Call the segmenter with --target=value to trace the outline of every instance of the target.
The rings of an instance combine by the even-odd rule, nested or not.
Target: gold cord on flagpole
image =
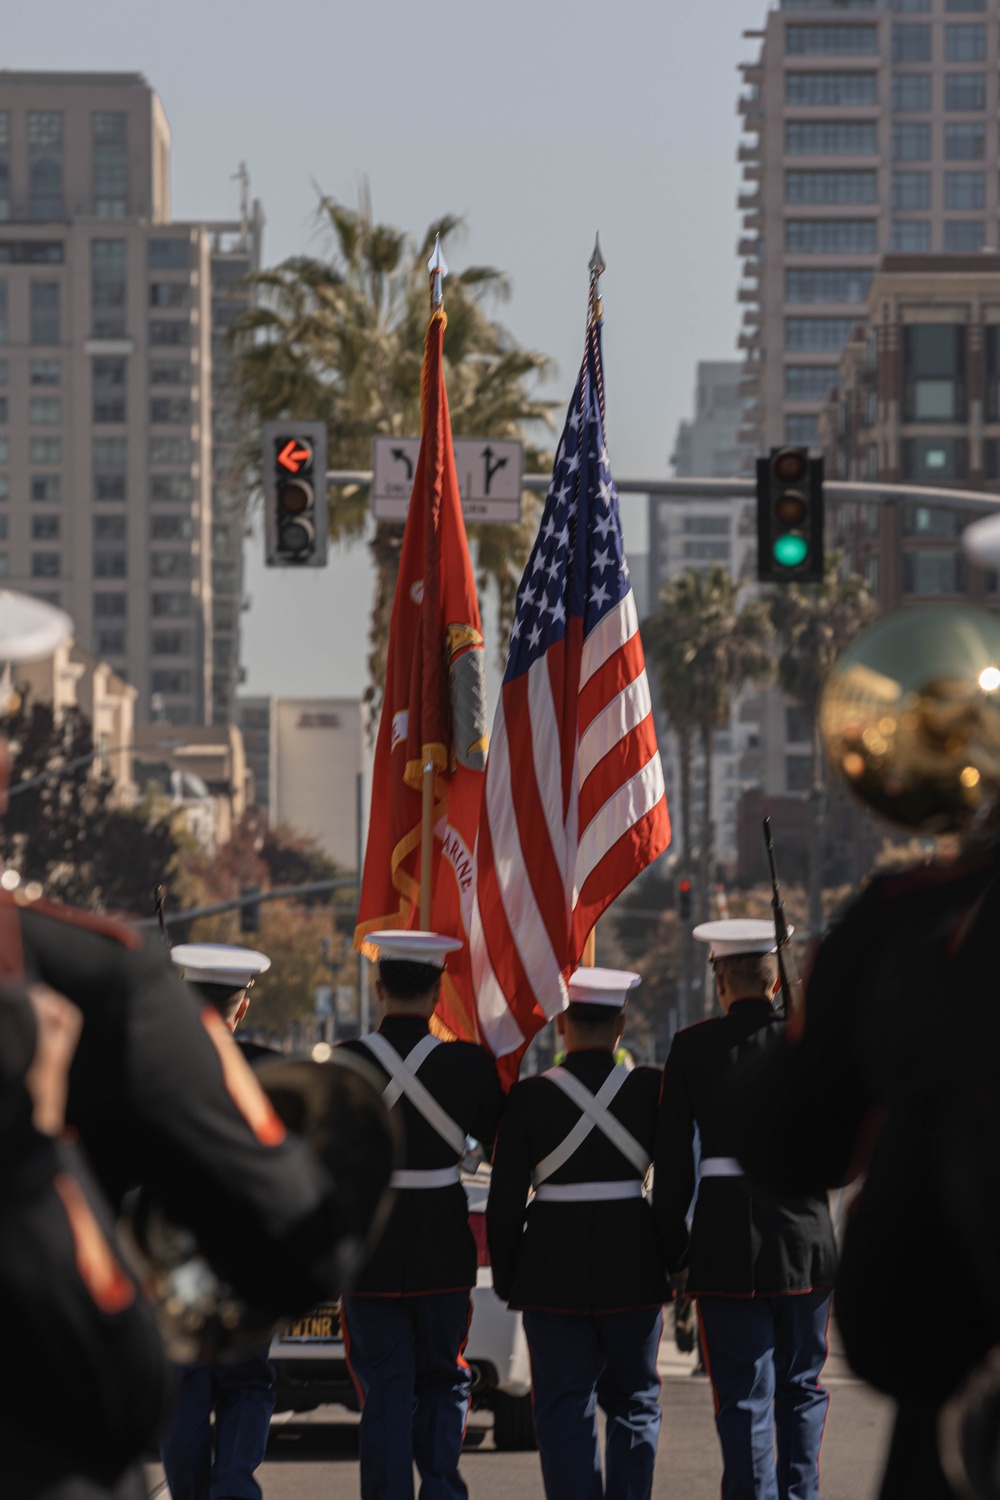
[[[431,924],[433,833],[433,801],[435,766],[433,758],[428,756],[422,767],[422,802],[420,880],[420,928],[429,932]]]

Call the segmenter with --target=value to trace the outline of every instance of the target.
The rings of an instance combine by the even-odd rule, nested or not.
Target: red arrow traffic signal
[[[308,446],[297,447],[297,440],[291,438],[284,446],[277,455],[277,462],[292,474],[297,474],[303,466],[312,460],[312,450]]]

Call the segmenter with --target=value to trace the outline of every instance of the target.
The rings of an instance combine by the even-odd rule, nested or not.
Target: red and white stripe
[[[636,611],[631,590],[582,642],[580,621],[571,617],[566,636],[521,674],[504,685],[493,729],[475,860],[475,895],[470,938],[475,993],[484,1036],[497,1058],[520,1052],[536,1031],[567,1005],[566,981],[599,914],[669,843],[669,819]]]

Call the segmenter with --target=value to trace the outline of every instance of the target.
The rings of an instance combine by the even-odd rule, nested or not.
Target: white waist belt
[[[391,1175],[390,1186],[397,1189],[435,1189],[461,1182],[460,1167],[456,1165],[438,1169],[418,1170],[397,1170]]]
[[[535,1190],[536,1201],[564,1202],[585,1202],[642,1198],[642,1184],[638,1179],[615,1181],[599,1181],[568,1184],[557,1184],[543,1183]]]
[[[727,1157],[707,1157],[702,1160],[700,1171],[702,1177],[742,1177],[744,1173],[738,1159]]]

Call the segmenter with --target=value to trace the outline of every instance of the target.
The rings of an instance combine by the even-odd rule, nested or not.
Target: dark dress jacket
[[[732,1103],[743,1161],[755,1175],[779,1191],[819,1191],[864,1175],[862,1190],[848,1212],[836,1292],[838,1319],[849,1360],[860,1375],[899,1399],[939,1404],[1000,1339],[1000,1011],[997,1001],[997,935],[1000,930],[1000,854],[995,846],[968,852],[960,861],[889,874],[874,880],[830,931],[820,948],[807,985],[802,1027],[737,1076]],[[920,1324],[929,1275],[962,1290],[929,1338]]]
[[[655,1218],[670,1275],[688,1271],[687,1292],[747,1297],[791,1293],[833,1286],[836,1266],[835,1244],[825,1193],[808,1193],[779,1197],[758,1188],[748,1176],[701,1176],[691,1231],[686,1222],[695,1189],[694,1131],[698,1127],[702,1159],[740,1157],[740,1139],[730,1119],[729,1088],[740,1060],[770,1048],[785,1028],[781,1019],[764,998],[735,1001],[727,1015],[704,1021],[675,1034],[664,1072],[656,1142],[653,1203]]]
[[[499,1132],[487,1209],[487,1225],[495,1291],[511,1307],[592,1313],[659,1305],[670,1296],[649,1205],[644,1197],[580,1202],[528,1201],[534,1168],[560,1145],[580,1119],[580,1110],[555,1083],[541,1075],[521,1081],[512,1088]],[[552,1184],[639,1180],[637,1169],[596,1126],[575,1152],[547,1181]],[[630,1073],[608,1108],[652,1157],[660,1075],[652,1068],[637,1067]],[[561,1065],[595,1095],[616,1065],[610,1051],[590,1049],[570,1052]]]
[[[0,902],[0,962],[7,973],[20,968],[28,981],[41,979],[80,1008],[85,1022],[70,1073],[66,1125],[77,1134],[100,1187],[115,1210],[127,1189],[139,1183],[153,1194],[173,1221],[189,1226],[212,1265],[252,1304],[276,1314],[293,1313],[339,1293],[341,1280],[338,1251],[343,1225],[335,1185],[300,1137],[284,1131],[217,1013],[198,1001],[172,965],[159,940],[150,943],[123,925],[94,915],[41,902],[23,906]]]
[[[476,1246],[468,1221],[468,1203],[461,1182],[442,1187],[399,1189],[382,1237],[354,1288],[354,1295],[402,1296],[472,1288],[476,1284],[477,1264]],[[455,1123],[491,1152],[504,1100],[494,1061],[486,1049],[473,1043],[446,1042],[434,1049],[418,1068],[417,1077]],[[392,1107],[402,1114],[405,1137],[404,1170],[440,1170],[456,1164],[455,1152],[404,1095]],[[377,1029],[404,1059],[428,1032],[428,1023],[418,1015],[388,1014]],[[376,1056],[358,1039],[340,1044],[371,1063],[388,1080],[388,1075]]]

